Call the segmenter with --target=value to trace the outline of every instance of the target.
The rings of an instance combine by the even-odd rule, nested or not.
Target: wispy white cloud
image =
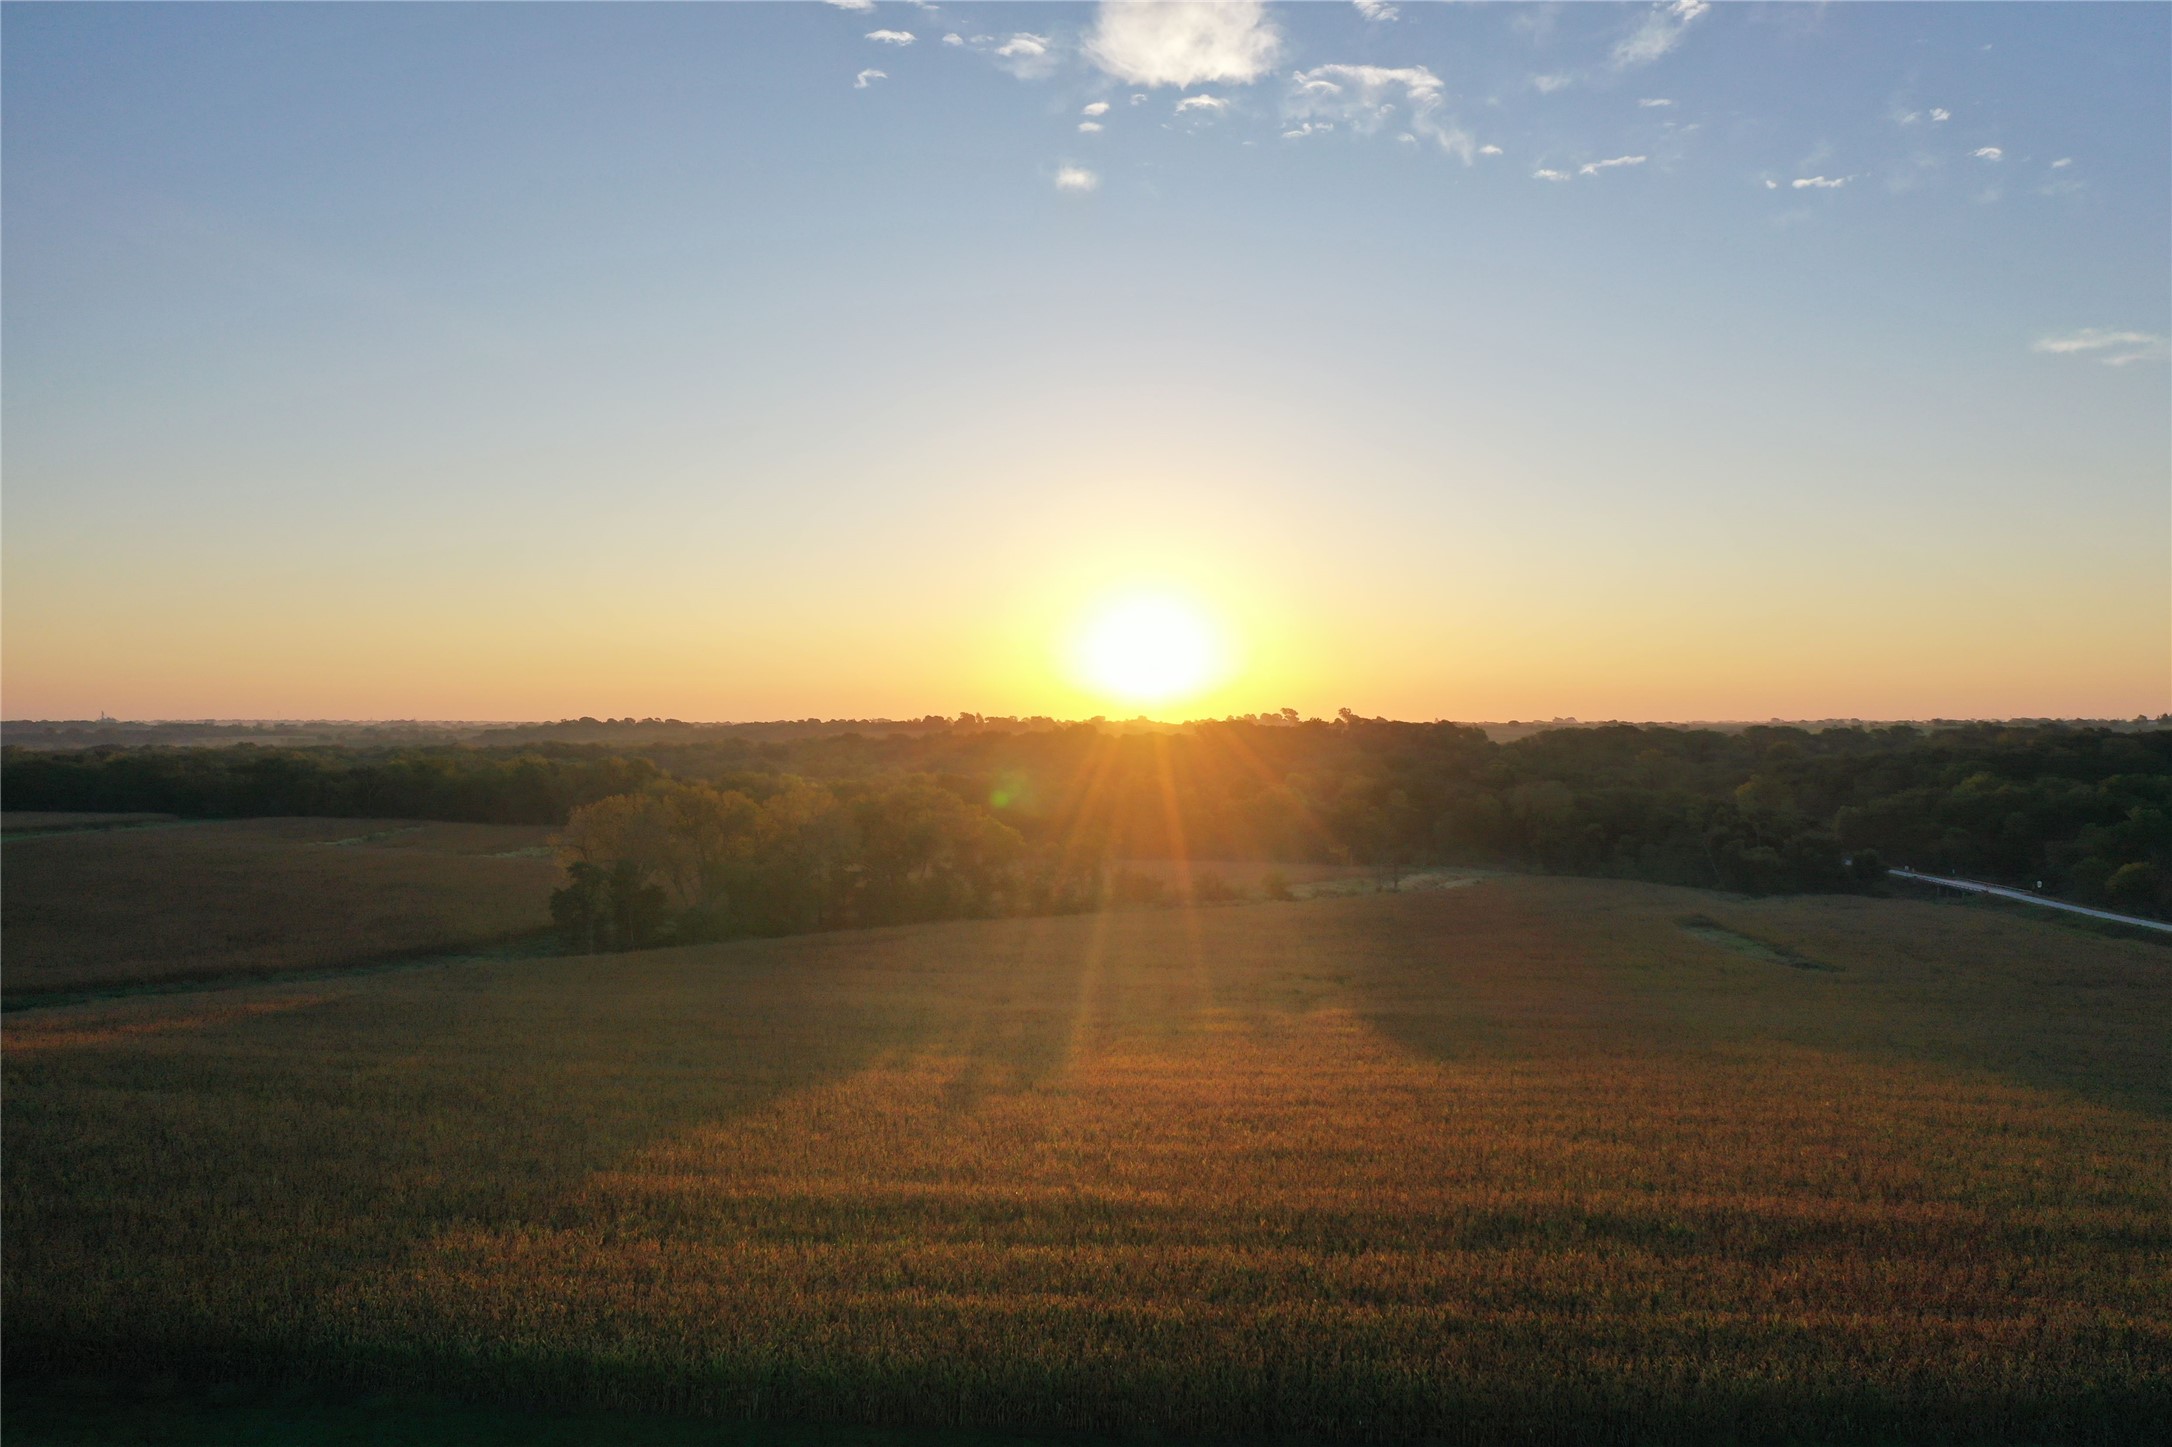
[[[914,43],[915,37],[912,32],[888,29],[879,29],[866,33],[865,38],[871,41],[899,46],[908,46]]]
[[[1228,109],[1229,103],[1227,99],[1206,94],[1195,96],[1187,97],[1179,101],[1174,108],[1175,113],[1198,112],[1212,114],[1220,114]]]
[[[1407,117],[1405,127],[1470,163],[1476,153],[1475,138],[1443,114],[1446,91],[1439,77],[1426,67],[1386,67],[1350,64],[1331,64],[1293,73],[1284,103],[1285,117],[1327,129],[1327,123],[1340,124],[1360,134],[1376,133],[1400,115]]]
[[[1577,173],[1584,176],[1594,176],[1607,169],[1638,166],[1646,163],[1648,157],[1644,155],[1624,155],[1583,164]]]
[[[2041,337],[2031,345],[2033,351],[2052,355],[2088,357],[2108,366],[2120,367],[2140,362],[2163,361],[2171,354],[2166,336],[2136,331],[2088,327],[2066,334]]]
[[[1183,87],[1206,82],[1249,83],[1263,75],[1281,55],[1281,32],[1269,21],[1259,0],[1229,0],[1218,4],[1166,3],[1162,0],[1103,0],[1085,44],[1086,55],[1103,71],[1137,85]]]
[[[1385,22],[1395,20],[1399,13],[1398,7],[1384,0],[1351,0],[1356,9],[1368,20]]]
[[[1080,133],[1089,134],[1095,134],[1103,131],[1104,127],[1101,123],[1094,121],[1083,121],[1078,124],[1077,129]]]
[[[1570,173],[1559,170],[1547,168],[1541,168],[1533,171],[1533,179],[1552,182],[1565,182],[1572,179]]]
[[[1058,190],[1076,193],[1090,192],[1098,188],[1100,181],[1098,174],[1081,166],[1066,165],[1059,168],[1054,177],[1054,184]]]
[[[1550,94],[1568,87],[1574,83],[1574,77],[1565,73],[1532,75],[1531,84],[1540,94]]]
[[[1557,3],[1538,3],[1505,7],[1509,11],[1508,21],[1510,28],[1523,34],[1534,44],[1543,44],[1550,40],[1558,26],[1559,14],[1563,7]]]
[[[1487,157],[1503,155],[1502,147],[1492,144],[1487,144],[1479,147],[1477,151],[1478,155]]]
[[[1996,162],[2003,159],[2004,153],[2001,148],[1994,146],[1984,146],[1972,152],[1973,157],[1990,162]]]
[[[1612,53],[1612,63],[1619,70],[1653,62],[1675,49],[1680,43],[1688,27],[1711,8],[1708,0],[1671,0],[1667,3],[1654,5],[1635,30],[1616,45]]]
[[[1830,177],[1820,175],[1811,177],[1797,178],[1791,182],[1791,187],[1796,190],[1815,189],[1838,189],[1849,183],[1853,176]]]
[[[1315,122],[1305,121],[1280,133],[1284,139],[1300,139],[1316,134],[1332,132],[1337,128],[1333,122]]]
[[[1038,80],[1054,72],[1059,59],[1052,36],[1026,32],[1017,32],[993,46],[992,55],[997,65],[1020,80]]]
[[[2050,169],[2063,169],[2071,166],[2073,162],[2071,157],[2063,157],[2055,160],[2050,163]]]
[[[954,32],[944,36],[942,42],[946,46],[967,48],[990,59],[994,65],[1021,80],[1039,80],[1053,74],[1060,61],[1057,43],[1052,36],[1020,31],[1004,37],[981,34],[961,35]]]
[[[888,79],[886,71],[872,68],[862,70],[856,75],[853,85],[855,89],[867,89],[874,81]]]
[[[828,4],[840,9],[860,13],[872,12],[875,7],[874,0],[827,0]]]
[[[1110,109],[1110,104],[1105,101],[1096,101],[1082,107],[1081,114],[1090,117],[1099,117],[1105,115]]]
[[[1931,120],[1935,123],[1942,123],[1951,119],[1951,111],[1941,107],[1932,107],[1929,113]]]
[[[1021,80],[1040,80],[1054,73],[1061,59],[1054,36],[1019,31],[1006,37],[983,34],[962,35],[952,32],[942,38],[943,45],[966,48],[990,59],[993,64]]]
[[[1637,103],[1640,108],[1662,108],[1675,106],[1675,102],[1670,98],[1640,98]]]

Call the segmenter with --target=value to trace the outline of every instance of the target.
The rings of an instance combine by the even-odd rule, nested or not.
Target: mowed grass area
[[[371,820],[273,819],[82,827],[82,821],[126,816],[43,816],[76,821],[76,827],[40,829],[40,815],[9,813],[0,924],[6,947],[0,987],[11,1004],[48,994],[227,976],[334,968],[432,950],[477,947],[548,927],[548,896],[559,880],[543,828]]]
[[[1752,902],[1636,884],[1498,877],[1454,890],[1222,908],[960,923],[606,957],[496,962],[27,1012],[5,1029],[5,1341],[11,1385],[286,1379],[456,1395],[517,1407],[916,1427],[1236,1439],[2140,1441],[2172,1408],[2172,951],[1961,907],[1840,897]]]

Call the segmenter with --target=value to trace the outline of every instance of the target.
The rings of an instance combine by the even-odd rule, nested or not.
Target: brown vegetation
[[[6,888],[0,914],[6,949],[4,987],[9,1000],[53,992],[234,975],[332,968],[426,951],[478,946],[541,928],[558,870],[548,855],[546,830],[534,827],[315,819],[273,819],[51,833],[11,839],[5,847]]]
[[[1849,898],[1744,903],[1645,885],[1503,878],[1455,890],[1274,905],[966,922],[603,957],[476,965],[232,993],[292,1010],[218,1017],[183,999],[51,1011],[73,1044],[7,1057],[7,1352],[17,1375],[289,1372],[448,1389],[507,1401],[827,1420],[1222,1435],[1550,1440],[1996,1437],[2129,1440],[2172,1405],[2172,970],[2164,950],[1957,907]],[[1699,924],[1831,967],[1794,969],[1685,930]]]

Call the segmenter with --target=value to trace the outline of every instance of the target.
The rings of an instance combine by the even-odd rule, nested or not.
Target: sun
[[[1082,683],[1095,692],[1129,705],[1167,704],[1197,696],[1218,680],[1226,667],[1226,649],[1219,631],[1205,610],[1180,597],[1157,593],[1134,593],[1112,599],[1091,612],[1079,633],[1076,646],[1076,669]]]

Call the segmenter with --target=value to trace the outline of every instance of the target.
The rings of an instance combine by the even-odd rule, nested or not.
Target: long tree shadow
[[[1636,883],[1528,877],[1499,879],[1473,889],[1395,900],[1350,915],[1352,988],[1366,1018],[1411,1049],[1443,1059],[1478,1047],[1529,1051],[1753,1048],[1758,1040],[1982,1073],[2161,1119],[2172,1114],[2172,957],[2157,947],[1989,912],[1847,895],[1753,899]]]
[[[522,1403],[901,1422],[1333,1435],[1367,1421],[1388,1437],[1477,1422],[1493,1435],[1589,1440],[1633,1418],[1659,1436],[1741,1438],[1744,1421],[1814,1435],[1848,1423],[1992,1424],[2143,1420],[2136,1386],[2090,1344],[2101,1314],[2152,1312],[2142,1261],[2164,1235],[2148,1122],[1952,1078],[1844,1022],[1879,1017],[1874,996],[1845,1011],[1802,992],[1876,976],[1835,939],[1784,938],[1785,919],[1696,896],[1724,927],[1842,965],[1815,975],[1718,947],[1678,927],[1673,894],[1577,881],[1502,881],[1445,894],[941,925],[613,957],[491,963],[361,981],[292,1008],[153,1019],[167,1004],[7,1060],[8,1354],[16,1380],[161,1374],[379,1383]],[[1977,1326],[2048,1320],[2055,1349],[2002,1348],[2038,1401],[2012,1401],[1957,1375]],[[1741,1369],[1715,1386],[1667,1386],[1684,1353]],[[1878,1393],[1859,1385],[1863,1362],[1892,1364]],[[1567,1395],[1534,1361],[1583,1372]]]
[[[965,1058],[960,1097],[1042,1078],[1075,1046],[1077,1012],[1090,1006],[1100,923],[1089,917],[904,928],[615,956],[479,963],[343,983],[222,993],[217,1011],[184,997],[51,1013],[37,1022],[43,1047],[11,1028],[5,1107],[7,1359],[11,1373],[246,1375],[353,1365],[336,1343],[315,1339],[320,1304],[356,1279],[398,1273],[414,1252],[448,1229],[520,1230],[585,1178],[657,1141],[738,1117],[886,1058],[937,1051]]]

